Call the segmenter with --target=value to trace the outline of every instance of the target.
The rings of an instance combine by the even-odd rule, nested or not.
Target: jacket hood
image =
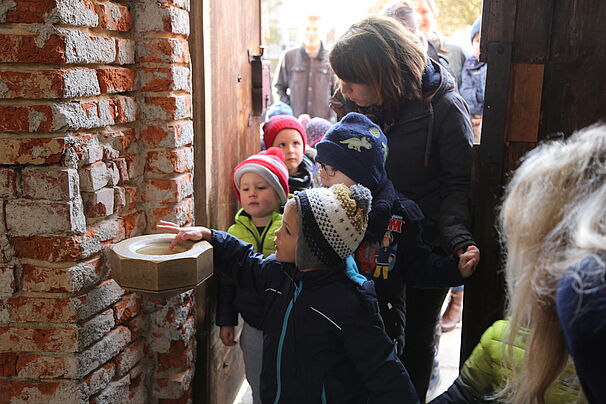
[[[456,91],[455,79],[446,69],[433,59],[428,59],[428,65],[423,75],[423,94],[425,100],[429,101],[435,97],[440,96],[450,91]],[[428,74],[428,70],[433,70],[433,73]],[[439,75],[439,78],[436,82],[436,75]]]

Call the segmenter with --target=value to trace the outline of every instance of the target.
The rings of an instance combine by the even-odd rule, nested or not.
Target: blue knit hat
[[[266,112],[265,120],[268,121],[272,116],[279,115],[285,115],[294,116],[293,110],[291,106],[281,101],[278,101],[269,106]]]
[[[470,37],[472,44],[475,37],[475,36],[479,34],[481,29],[481,16],[477,18],[473,24],[471,30],[471,31]]]
[[[386,179],[385,163],[388,151],[387,140],[380,127],[362,114],[350,112],[336,124],[330,128],[321,141],[316,144],[317,155],[315,161],[329,165],[342,172],[354,181],[372,189]]]

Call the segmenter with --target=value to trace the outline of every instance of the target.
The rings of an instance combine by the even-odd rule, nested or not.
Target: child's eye
[[[257,189],[259,190],[263,190],[267,188],[264,186],[258,186]]]
[[[281,148],[285,147],[285,143],[279,143],[277,146]]]

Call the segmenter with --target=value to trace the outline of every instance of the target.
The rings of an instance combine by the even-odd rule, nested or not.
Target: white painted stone
[[[89,69],[69,69],[64,77],[64,98],[81,97],[98,95],[101,93],[96,72],[95,70]]]
[[[129,344],[131,337],[130,331],[125,327],[118,327],[117,329],[113,330],[109,333],[101,340],[90,347],[81,353],[78,358],[78,373],[86,375],[93,370],[109,361],[121,351]]]
[[[6,265],[0,265],[0,299],[10,297],[14,293],[16,284],[15,285],[14,268],[14,264],[8,264]]]
[[[39,129],[40,124],[46,120],[46,115],[43,113],[32,109],[28,116],[28,131],[31,132],[35,132]]]
[[[9,91],[8,87],[4,81],[0,80],[0,98],[7,98],[7,95]]]
[[[128,39],[117,38],[116,41],[117,52],[116,63],[122,65],[135,64],[135,55],[136,43],[134,40]]]
[[[73,202],[55,202],[18,200],[8,201],[6,208],[6,222],[10,234],[17,236],[28,236],[42,234],[83,233],[86,228],[85,218],[83,214],[74,208]]]
[[[130,402],[127,398],[129,394],[130,377],[127,373],[127,375],[120,379],[109,383],[108,386],[97,395],[93,397],[97,404],[108,404],[123,403]]]
[[[79,170],[80,186],[80,190],[87,192],[92,192],[97,190],[107,185],[109,178],[109,173],[106,165],[102,162],[98,162]]]
[[[56,8],[50,13],[45,16],[45,22],[49,24],[62,24],[76,26],[85,26],[94,27],[98,25],[98,17],[94,10],[86,7],[84,2],[81,0],[56,0]]]
[[[31,199],[42,199],[60,201],[73,199],[79,192],[79,178],[76,170],[59,167],[52,167],[46,166],[42,167],[32,166],[28,166],[23,169],[22,174],[23,187],[24,197]]]
[[[81,63],[85,64],[100,63],[112,63],[116,58],[116,48],[114,38],[98,36],[92,36],[88,33],[75,29],[58,28],[57,31],[66,37],[66,63]]]
[[[12,0],[3,0],[0,4],[0,22],[4,22],[6,19],[6,14],[12,9],[16,7],[16,2]]]
[[[171,68],[173,80],[173,90],[181,90],[191,92],[191,76],[190,69],[184,66],[172,66]]]

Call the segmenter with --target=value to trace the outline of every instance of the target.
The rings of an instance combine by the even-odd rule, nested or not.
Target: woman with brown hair
[[[425,237],[437,253],[460,255],[475,243],[469,230],[470,220],[468,201],[471,164],[472,133],[468,107],[456,91],[454,79],[436,62],[426,57],[409,32],[393,19],[384,17],[371,17],[352,25],[334,46],[329,56],[332,69],[340,80],[340,89],[332,100],[332,105],[339,117],[350,111],[362,113],[379,125],[388,138],[389,152],[386,163],[387,172],[397,191],[418,203],[427,219],[424,227]],[[406,342],[401,358],[409,371],[420,399],[424,400],[433,363],[435,328],[447,289],[418,289],[407,287],[406,306],[395,308],[406,312]]]

